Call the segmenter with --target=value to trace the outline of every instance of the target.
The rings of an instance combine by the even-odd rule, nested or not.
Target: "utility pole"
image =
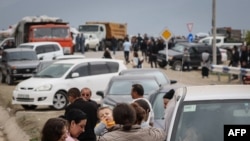
[[[213,41],[212,39],[213,43],[212,41],[213,53],[213,64],[216,65],[217,63],[217,57],[216,42],[216,0],[212,0],[212,23],[213,37]]]

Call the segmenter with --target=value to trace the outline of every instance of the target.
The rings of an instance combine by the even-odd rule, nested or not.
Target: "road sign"
[[[188,36],[188,40],[189,42],[193,42],[193,34],[191,32]]]
[[[192,32],[193,24],[194,23],[187,23],[187,27],[189,32]]]
[[[161,36],[166,42],[170,40],[172,36],[172,35],[171,31],[167,28],[166,28],[162,31]]]

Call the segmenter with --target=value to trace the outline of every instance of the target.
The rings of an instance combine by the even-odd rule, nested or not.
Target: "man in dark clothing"
[[[153,64],[155,65],[155,68],[157,68],[157,55],[159,50],[158,49],[158,45],[157,47],[153,38],[151,38],[148,43],[149,51],[148,49],[149,53],[149,59],[151,66],[152,69],[154,67]]]
[[[117,47],[117,41],[115,37],[113,36],[111,41],[112,43],[113,56],[114,54],[115,56],[115,54]]]
[[[238,67],[240,59],[239,50],[238,52],[238,47],[236,46],[234,46],[231,59],[228,66]],[[233,75],[233,79],[238,79],[238,75]]]
[[[76,88],[71,88],[68,92],[68,97],[71,104],[67,107],[66,107],[64,116],[65,115],[72,109],[79,109],[85,113],[87,114],[87,123],[85,127],[85,132],[81,133],[78,138],[79,140],[80,141],[96,141],[96,136],[94,132],[94,127],[96,126],[97,122],[97,108],[93,103],[86,101],[83,100],[83,98],[81,98],[80,90]]]

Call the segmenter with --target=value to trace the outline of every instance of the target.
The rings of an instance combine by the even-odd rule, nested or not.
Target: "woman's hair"
[[[145,121],[148,119],[148,115],[151,110],[149,104],[143,99],[137,99],[139,100],[135,100],[134,103],[136,103],[140,106],[145,110],[145,119],[144,117]]]
[[[44,125],[44,126],[41,133],[42,134],[41,141],[58,141],[64,133],[63,132],[64,127],[67,127],[67,121],[61,118],[52,118],[48,119]]]
[[[139,124],[140,125],[145,118],[146,114],[145,110],[137,103],[135,102],[130,104],[133,106],[132,107],[135,109],[136,113],[136,120],[134,124]]]
[[[80,123],[82,119],[83,120],[87,119],[87,115],[82,111],[78,109],[72,109],[70,110],[66,113],[65,118],[69,123],[69,124],[73,121],[75,121],[76,124]]]
[[[121,103],[117,105],[113,110],[113,116],[116,124],[124,125],[123,126],[122,130],[129,131],[131,129],[133,124],[135,123],[136,119],[136,112],[134,108],[130,105],[126,103]]]

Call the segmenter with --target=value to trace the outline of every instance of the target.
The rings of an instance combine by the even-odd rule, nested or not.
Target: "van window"
[[[44,52],[43,46],[38,46],[35,50],[37,54],[45,53]]]
[[[59,45],[50,45],[53,46],[54,50],[55,51],[59,51],[61,49],[57,46]]]
[[[119,64],[116,62],[107,62],[107,65],[111,73],[115,73],[118,72],[119,68]]]
[[[94,63],[90,63],[90,75],[92,75],[105,74],[110,73],[108,65],[107,66],[106,62],[97,62],[99,63],[95,62],[96,63],[92,62]]]
[[[89,75],[88,70],[88,64],[85,63],[83,64],[77,68],[74,72],[78,72],[79,73],[79,77],[88,76]]]
[[[45,53],[50,52],[54,52],[55,51],[53,45],[45,45],[44,47],[44,51]]]

